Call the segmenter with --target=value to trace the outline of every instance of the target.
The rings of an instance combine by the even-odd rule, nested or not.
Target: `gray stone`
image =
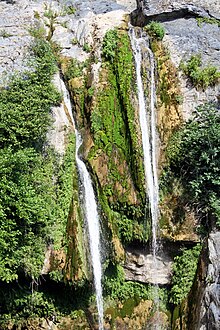
[[[220,2],[215,0],[193,0],[189,1],[185,0],[159,0],[161,1],[153,0],[137,0],[137,10],[133,14],[133,18],[136,18],[139,23],[136,23],[139,25],[142,18],[144,20],[145,15],[148,22],[150,17],[159,20],[165,20],[183,17],[187,15],[206,17],[214,17],[218,19],[220,18]]]
[[[126,251],[126,259],[124,267],[126,280],[136,281],[144,283],[147,283],[163,285],[170,283],[171,278],[171,274],[172,264],[173,258],[168,254],[163,253],[159,255],[157,255],[155,259],[152,254],[146,251],[138,249],[130,249]]]
[[[197,276],[193,288],[189,297],[189,302],[188,319],[192,330],[220,330],[220,231],[212,231],[207,240],[205,249],[203,249],[199,266],[197,272]]]

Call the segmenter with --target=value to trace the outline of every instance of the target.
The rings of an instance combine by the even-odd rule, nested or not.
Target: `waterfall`
[[[142,138],[143,151],[144,157],[145,178],[147,185],[147,195],[148,195],[151,213],[152,225],[152,251],[154,256],[156,256],[157,250],[157,239],[158,217],[158,209],[159,195],[157,171],[157,161],[156,142],[157,138],[156,131],[156,125],[155,102],[156,98],[155,94],[154,67],[154,60],[152,52],[148,47],[146,41],[143,37],[138,38],[135,36],[135,32],[133,28],[130,28],[130,34],[131,42],[135,60],[137,81],[138,93],[139,111],[139,115]],[[142,52],[142,45],[147,52],[148,52],[150,61],[150,76],[151,80],[150,85],[150,113],[148,113],[146,103],[144,92],[144,88],[141,74]]]
[[[80,180],[82,182],[83,192],[82,190],[83,198],[83,211],[88,228],[89,240],[89,244],[93,271],[94,283],[96,294],[96,301],[98,313],[99,320],[99,330],[103,330],[103,306],[102,287],[101,283],[102,275],[101,259],[100,248],[100,234],[99,217],[98,213],[96,200],[94,192],[90,175],[84,163],[79,156],[79,149],[82,144],[82,139],[80,133],[77,131],[72,113],[72,108],[68,91],[67,90],[63,81],[61,79],[61,88],[63,93],[64,103],[67,108],[70,117],[75,128],[76,142],[76,150],[75,157]]]
[[[157,240],[158,218],[158,211],[159,195],[157,171],[157,151],[156,144],[157,140],[156,127],[155,101],[156,99],[154,75],[154,58],[151,50],[150,50],[146,41],[143,37],[136,37],[134,28],[130,28],[129,35],[130,35],[131,43],[135,61],[138,93],[139,111],[139,117],[141,130],[144,159],[145,179],[147,188],[147,193],[149,201],[152,225],[152,252],[154,260],[154,266],[152,270],[153,275],[157,269],[157,261],[156,257],[158,248]],[[149,111],[147,111],[147,106],[144,91],[144,87],[141,74],[141,66],[143,58],[142,49],[147,52],[150,62],[150,94]],[[155,304],[159,302],[158,295],[155,298]]]

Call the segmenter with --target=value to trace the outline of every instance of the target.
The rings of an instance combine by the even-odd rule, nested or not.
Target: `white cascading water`
[[[129,32],[131,41],[132,48],[135,60],[137,81],[138,92],[139,110],[139,115],[142,137],[142,141],[144,158],[145,178],[147,185],[147,192],[150,206],[152,223],[152,252],[155,259],[158,247],[157,242],[158,214],[159,191],[158,187],[157,166],[157,161],[156,142],[157,138],[156,131],[156,125],[155,102],[156,98],[155,94],[154,67],[154,60],[153,55],[151,51],[148,47],[146,42],[144,38],[140,37],[141,38],[136,37],[135,31],[132,27]],[[142,46],[148,52],[150,60],[150,75],[151,79],[150,88],[150,113],[147,112],[146,106],[146,102],[144,92],[144,88],[142,80],[141,72],[142,54]]]
[[[102,285],[101,283],[102,275],[101,257],[100,250],[100,232],[99,217],[98,213],[96,200],[94,192],[90,175],[83,161],[79,157],[79,149],[82,143],[82,139],[78,131],[77,131],[72,113],[72,108],[70,100],[69,94],[63,81],[60,79],[61,88],[63,93],[64,103],[66,107],[71,118],[73,124],[75,128],[76,142],[76,152],[75,157],[78,170],[83,189],[83,209],[86,222],[88,227],[89,239],[90,252],[91,256],[94,280],[95,289],[96,293],[96,300],[99,320],[99,330],[103,330],[103,308]]]
[[[158,248],[157,239],[158,219],[159,213],[158,209],[159,197],[159,193],[157,171],[157,162],[156,143],[157,139],[156,130],[156,124],[155,103],[156,99],[154,75],[154,60],[152,52],[147,45],[146,40],[142,37],[136,37],[134,28],[130,28],[129,33],[133,52],[135,60],[138,92],[139,112],[139,117],[141,130],[144,159],[145,179],[147,187],[147,194],[149,199],[152,227],[152,243],[153,265],[151,271],[152,277],[157,275],[157,252]],[[149,113],[147,110],[146,102],[144,92],[144,87],[141,74],[142,54],[142,47],[149,57],[150,61],[150,75],[151,79],[150,84],[150,100]],[[157,284],[154,289],[154,301],[158,312],[159,310],[159,297]],[[156,330],[160,329],[158,316],[156,316],[154,328]]]

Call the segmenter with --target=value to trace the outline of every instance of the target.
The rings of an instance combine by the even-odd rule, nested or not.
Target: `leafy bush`
[[[148,33],[151,36],[159,40],[161,40],[163,39],[165,34],[165,30],[162,24],[158,22],[154,21],[152,21],[152,22],[148,24],[145,28],[145,29]]]
[[[172,286],[170,294],[170,302],[171,302],[177,305],[181,303],[187,296],[191,288],[196,272],[199,257],[201,249],[201,245],[199,244],[191,249],[187,250],[183,250],[182,255],[175,257],[174,260],[173,269]]]
[[[210,212],[215,215],[218,222],[220,225],[219,209],[220,187],[220,148],[219,144],[220,138],[220,118],[219,111],[211,104],[207,104],[197,108],[192,119],[187,122],[184,127],[173,136],[170,142],[167,150],[167,154],[169,161],[169,170],[173,175],[181,180],[185,188],[185,192],[192,204],[199,205],[200,213],[202,215],[208,215]]]
[[[123,314],[127,310],[126,305],[128,308],[130,304],[133,305],[133,304],[137,305],[141,300],[150,300],[155,301],[155,296],[159,297],[159,306],[161,310],[167,310],[168,296],[166,289],[158,288],[152,285],[139,283],[138,282],[128,281],[125,280],[124,271],[121,265],[114,265],[110,264],[107,269],[105,273],[104,282],[104,295],[115,302],[119,302],[123,304],[123,307],[121,311]],[[123,318],[126,315],[122,315]]]
[[[82,71],[85,66],[85,63],[81,63],[75,59],[73,57],[68,63],[67,69],[66,69],[65,73],[65,77],[67,80],[71,80],[70,79],[82,76],[83,72]]]
[[[102,55],[106,58],[104,59],[111,61],[109,62],[113,62],[115,56],[115,52],[117,48],[117,44],[118,38],[117,30],[108,30],[103,40]]]
[[[218,70],[217,72],[217,67],[209,65],[205,67],[202,67],[202,64],[201,55],[197,54],[198,55],[192,55],[190,59],[184,65],[183,61],[180,65],[180,67],[183,71],[190,79],[195,87],[200,88],[206,88],[217,83],[220,77],[220,73]]]
[[[0,188],[1,192],[0,199],[0,228],[1,232],[0,247],[0,279],[4,281],[9,282],[17,278],[20,270],[34,277],[39,277],[43,262],[45,245],[52,241],[53,232],[52,228],[55,222],[55,206],[56,194],[53,179],[56,174],[56,166],[57,160],[55,154],[45,145],[47,132],[51,123],[50,111],[52,106],[60,103],[60,95],[51,83],[52,77],[56,69],[55,60],[51,51],[49,44],[39,38],[33,45],[31,49],[32,61],[32,70],[19,76],[14,76],[8,86],[0,91],[0,148],[0,161],[1,165],[0,172]]]

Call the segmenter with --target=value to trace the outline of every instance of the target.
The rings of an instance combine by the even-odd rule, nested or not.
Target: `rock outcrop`
[[[210,233],[205,246],[202,252],[200,261],[198,266],[197,275],[192,289],[188,299],[188,309],[187,313],[188,315],[186,325],[187,330],[190,324],[190,329],[194,330],[218,330],[220,327],[220,231],[214,231]]]
[[[171,60],[178,69],[181,61],[187,61],[191,55],[200,54],[202,58],[203,65],[210,65],[219,66],[220,58],[220,36],[218,24],[209,24],[205,23],[198,24],[195,18],[213,18],[219,21],[220,6],[218,2],[214,1],[201,1],[197,0],[188,2],[186,1],[158,1],[151,0],[147,1],[137,1],[138,7],[136,11],[132,12],[131,17],[132,23],[135,25],[143,26],[153,20],[162,21],[166,33],[163,42],[170,54]],[[220,90],[219,84],[208,88],[204,90],[195,88],[180,71],[179,75],[181,86],[181,94],[183,95],[182,106],[182,112],[184,119],[188,119],[197,105],[207,102],[218,102]]]
[[[142,282],[143,283],[148,283],[152,284],[165,285],[170,283],[172,270],[171,272],[173,258],[166,252],[166,256],[163,252],[161,255],[157,255],[156,258],[149,252],[143,250],[137,249],[130,249],[126,251],[126,259],[124,267],[125,271],[125,276],[126,280]]]
[[[160,1],[150,0],[137,0],[137,9],[131,14],[132,22],[136,25],[145,25],[153,20],[164,21],[193,16],[194,17],[199,17],[214,18],[219,19],[220,5],[215,1],[203,1],[199,0],[189,1],[182,1],[164,0]]]

